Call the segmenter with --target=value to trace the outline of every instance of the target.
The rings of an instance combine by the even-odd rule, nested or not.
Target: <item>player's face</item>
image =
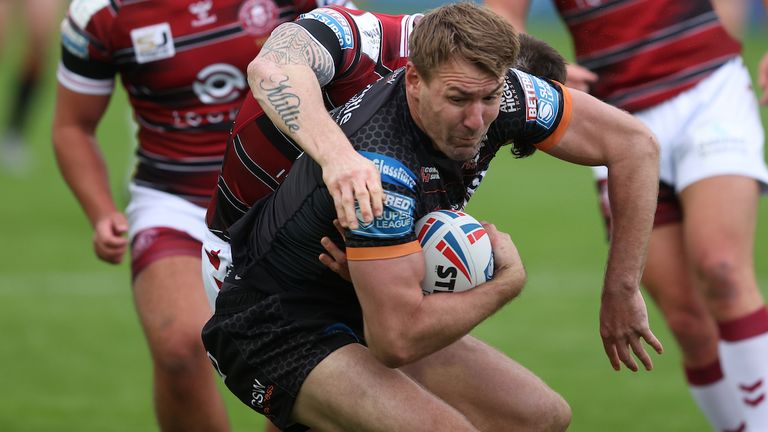
[[[408,89],[413,94],[408,103],[414,102],[411,111],[417,123],[432,140],[435,148],[453,160],[462,161],[471,159],[477,154],[481,142],[491,123],[498,116],[503,85],[503,78],[491,75],[466,62],[452,61],[442,66],[440,71],[434,74],[428,82],[416,77],[413,87]]]

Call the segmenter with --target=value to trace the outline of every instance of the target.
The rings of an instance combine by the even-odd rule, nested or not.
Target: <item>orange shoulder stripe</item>
[[[351,261],[358,261],[373,260],[397,258],[422,251],[419,241],[413,241],[408,243],[390,246],[376,247],[367,247],[359,248],[349,247],[346,249],[347,259]]]

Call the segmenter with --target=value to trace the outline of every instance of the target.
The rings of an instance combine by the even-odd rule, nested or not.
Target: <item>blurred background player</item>
[[[724,1],[718,4],[726,24],[721,23],[709,0],[674,1],[664,0],[606,2],[602,1],[567,0],[554,2],[572,37],[578,65],[569,68],[568,85],[586,90],[610,103],[634,113],[656,133],[662,146],[660,195],[643,283],[658,304],[682,351],[684,367],[692,395],[716,430],[768,430],[768,312],[755,279],[753,250],[758,198],[768,179],[763,151],[764,134],[749,76],[740,56],[740,43],[730,35],[741,32],[741,6]],[[487,4],[508,17],[519,30],[524,30],[529,1],[487,0]],[[600,196],[609,231],[611,222],[604,169],[597,169]],[[758,79],[765,92],[766,76]]]
[[[23,39],[22,58],[11,88],[5,90],[2,102],[8,107],[7,121],[0,131],[0,163],[3,169],[12,172],[24,172],[30,163],[30,153],[24,141],[24,130],[32,108],[35,94],[45,74],[49,50],[63,10],[64,0],[0,0],[0,58],[6,55],[8,39],[12,37],[14,41]],[[22,35],[8,34],[11,27]],[[12,26],[12,20],[18,16],[16,24]]]
[[[283,1],[277,0],[218,0],[147,2],[104,0],[74,0],[62,25],[62,56],[58,74],[57,102],[53,127],[53,141],[59,168],[94,228],[93,249],[101,261],[120,263],[130,241],[132,282],[135,305],[152,355],[156,418],[162,430],[229,430],[228,419],[200,339],[200,329],[211,313],[200,279],[200,249],[205,230],[204,211],[215,186],[228,133],[247,88],[245,69],[273,29],[281,23],[329,2],[320,0]],[[131,195],[125,214],[117,208],[109,187],[106,169],[94,133],[107,108],[118,74],[129,97],[139,129],[138,165],[129,187]],[[368,172],[378,175],[371,165]]]

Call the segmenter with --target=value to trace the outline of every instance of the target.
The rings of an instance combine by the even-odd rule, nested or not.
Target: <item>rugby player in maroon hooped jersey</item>
[[[203,324],[211,313],[200,281],[200,248],[206,228],[204,220],[205,209],[215,186],[229,130],[248,88],[245,69],[275,27],[313,9],[330,4],[350,4],[342,0],[200,0],[194,1],[74,0],[62,25],[62,56],[58,74],[57,104],[53,128],[54,147],[62,174],[76,196],[94,228],[93,247],[98,258],[109,263],[120,263],[130,241],[132,282],[136,308],[147,339],[153,361],[155,410],[161,430],[229,430],[228,420],[199,335]],[[94,134],[108,104],[118,74],[129,97],[138,127],[138,163],[130,185],[131,199],[125,214],[118,208],[111,195],[106,168]]]
[[[661,146],[660,191],[643,283],[658,304],[682,351],[684,370],[692,396],[715,430],[768,430],[768,313],[755,276],[753,250],[759,190],[768,191],[768,170],[764,161],[764,133],[749,76],[740,56],[740,43],[731,36],[740,32],[738,1],[676,0],[618,1],[584,0],[560,0],[554,2],[572,36],[579,67],[570,68],[567,84],[590,90],[596,97],[633,113],[657,135]],[[516,0],[486,0],[487,4],[508,17],[515,27],[523,30],[529,2]],[[607,207],[605,169],[596,170],[603,211],[609,226],[616,220]],[[758,82],[764,94],[768,84],[768,55],[762,60]]]

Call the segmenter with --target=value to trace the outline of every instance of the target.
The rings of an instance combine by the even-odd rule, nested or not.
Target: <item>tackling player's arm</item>
[[[321,87],[329,83],[336,73],[336,65],[340,62],[331,52],[340,57],[340,47],[326,47],[310,34],[307,29],[296,23],[285,23],[276,29],[264,45],[260,53],[248,66],[248,81],[253,94],[272,122],[322,166],[324,180],[334,200],[339,221],[344,227],[357,228],[357,218],[355,214],[355,199],[359,202],[362,219],[367,223],[382,212],[382,190],[378,171],[371,162],[355,152],[345,135],[328,114],[323,101]]]
[[[52,131],[53,144],[58,165],[63,177],[75,195],[94,229],[94,250],[98,257],[106,262],[117,263],[121,261],[127,246],[127,239],[123,236],[127,231],[127,219],[117,208],[111,194],[106,166],[96,140],[95,130],[106,109],[110,99],[110,95],[89,95],[77,93],[58,83],[55,112]]]
[[[582,92],[573,90],[569,92],[572,105],[571,118],[562,137],[556,145],[545,150],[551,155],[570,162],[586,165],[604,165],[608,167],[609,197],[613,219],[610,248],[603,289],[600,319],[600,331],[605,350],[614,368],[618,370],[622,361],[631,371],[638,368],[631,355],[633,351],[649,371],[653,365],[641,342],[642,338],[660,353],[663,348],[650,329],[645,305],[639,289],[656,205],[659,179],[659,148],[655,136],[641,122],[625,112],[602,102]]]
[[[520,293],[525,282],[525,273],[518,253],[509,235],[498,231],[493,225],[484,224],[490,238],[494,254],[495,264],[493,279],[470,290],[458,293],[439,293],[426,296],[422,294],[420,283],[424,276],[425,266],[423,254],[417,241],[401,245],[388,247],[412,253],[382,259],[382,248],[347,249],[349,269],[364,315],[366,341],[371,352],[386,365],[393,368],[414,362],[449,345],[467,334],[478,324]],[[370,259],[365,258],[369,250],[376,254],[377,258]]]

